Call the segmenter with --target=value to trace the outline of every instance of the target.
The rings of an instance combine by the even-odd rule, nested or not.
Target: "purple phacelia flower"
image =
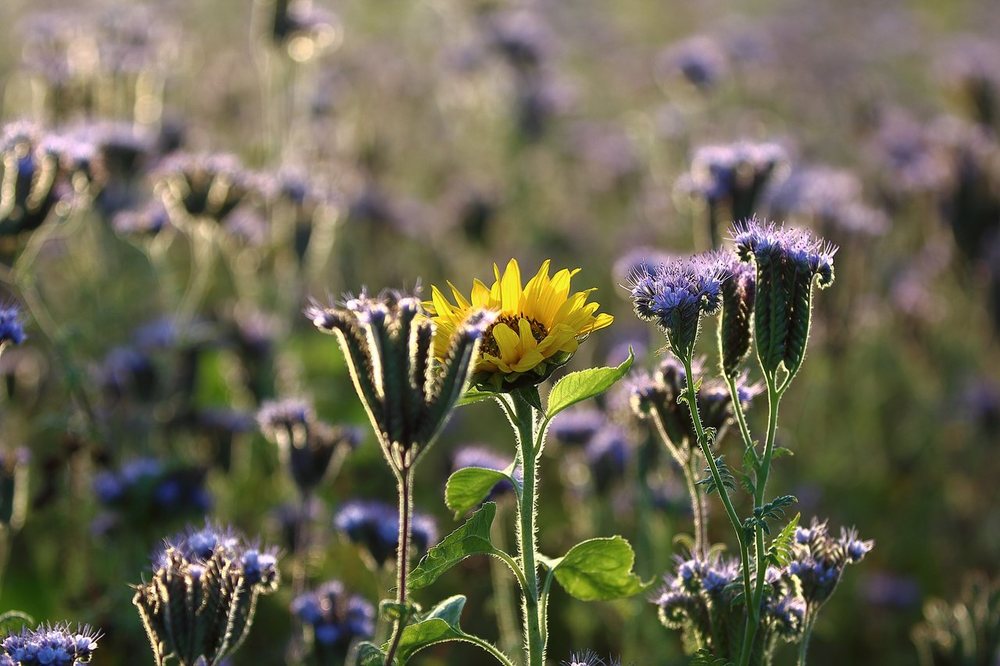
[[[640,319],[655,322],[665,334],[673,352],[680,358],[690,360],[697,337],[701,317],[718,311],[722,302],[721,290],[722,282],[727,277],[716,253],[708,253],[702,255],[670,261],[650,271],[634,275],[631,280],[630,289],[635,312]]]

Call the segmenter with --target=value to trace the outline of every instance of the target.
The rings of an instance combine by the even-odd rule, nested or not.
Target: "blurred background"
[[[623,285],[630,267],[724,242],[730,221],[754,214],[809,227],[839,245],[834,288],[818,294],[809,357],[783,405],[779,444],[795,452],[775,462],[771,491],[797,494],[802,515],[856,527],[877,545],[862,566],[851,568],[816,627],[810,664],[917,664],[912,634],[931,598],[955,602],[972,571],[994,576],[1000,552],[1000,348],[1000,16],[994,0],[673,2],[387,0],[299,3],[277,0],[0,2],[0,119],[5,124],[0,215],[1,298],[23,307],[29,340],[0,357],[0,475],[5,499],[0,610],[19,609],[37,619],[87,621],[105,632],[95,664],[147,664],[148,647],[128,586],[149,578],[150,554],[165,536],[210,517],[283,549],[284,586],[260,602],[254,630],[231,664],[298,663],[292,594],[334,578],[375,604],[392,576],[334,527],[334,515],[351,498],[395,502],[395,489],[335,344],[300,315],[310,296],[322,302],[358,289],[454,283],[463,291],[514,256],[531,273],[541,260],[581,270],[573,286],[590,287],[617,322],[584,344],[570,369],[620,362],[631,344],[639,367],[654,367],[664,340],[632,316]],[[644,425],[630,419],[620,389],[573,415],[585,438],[553,438],[543,463],[540,544],[552,556],[584,537],[623,533],[634,545],[642,578],[661,577],[680,549],[673,537],[691,529],[683,482]],[[555,590],[552,597],[550,655],[555,663],[588,648],[635,665],[687,663],[676,634],[663,628],[647,598],[584,605]],[[312,493],[299,486],[254,421],[262,403],[287,397],[305,397],[323,422],[364,433]],[[442,490],[457,450],[472,443],[511,459],[512,437],[494,404],[462,407],[417,474],[416,505],[445,535],[459,524],[444,507]],[[496,640],[505,602],[489,583],[512,584],[482,559],[471,559],[416,598],[426,605],[455,592],[467,595],[465,629]],[[474,648],[447,645],[420,654],[415,663],[437,666],[484,658]],[[983,611],[986,657],[926,663],[994,664],[1000,602]],[[715,502],[711,535],[721,543],[732,536]],[[513,504],[500,498],[501,516],[512,527]],[[749,418],[757,431],[766,417],[758,404]],[[732,434],[720,446],[739,456]],[[710,366],[714,335],[704,335]]]

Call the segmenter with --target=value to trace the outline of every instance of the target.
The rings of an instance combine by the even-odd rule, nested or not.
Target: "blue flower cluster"
[[[635,312],[640,319],[654,322],[663,330],[673,351],[682,359],[692,354],[702,316],[717,313],[722,303],[722,282],[727,278],[720,255],[716,253],[707,253],[691,257],[679,258],[665,263],[650,271],[645,271],[632,276],[630,290]]]
[[[48,626],[42,626],[35,629],[23,629],[20,633],[8,635],[0,645],[0,666],[73,666],[90,662],[101,634],[87,626],[78,627],[73,631],[67,623]]]
[[[375,621],[375,610],[372,604],[359,595],[349,595],[340,581],[332,580],[323,584],[315,590],[304,593],[296,597],[291,604],[291,612],[302,622],[311,628],[313,637],[317,646],[327,650],[346,650],[355,639],[369,639],[374,635]]]
[[[381,567],[394,558],[399,544],[399,516],[397,508],[383,502],[371,500],[353,500],[345,503],[337,512],[334,519],[335,528],[366,552],[377,566]],[[412,543],[419,552],[423,552],[437,540],[437,529],[433,518],[424,514],[414,513],[411,520],[412,530]]]

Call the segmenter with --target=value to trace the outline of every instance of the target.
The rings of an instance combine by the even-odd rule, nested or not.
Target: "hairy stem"
[[[409,551],[411,533],[412,493],[411,489],[412,473],[412,468],[404,464],[398,472],[399,492],[399,544],[397,550],[397,595],[396,599],[399,606],[400,617],[396,621],[386,656],[385,666],[393,666],[393,660],[407,622],[406,612],[407,596],[407,582]]]
[[[537,419],[532,406],[522,397],[514,393],[512,397],[514,404],[514,416],[518,439],[518,450],[523,476],[521,493],[518,499],[518,523],[517,536],[518,558],[525,584],[522,595],[522,610],[524,626],[524,646],[527,666],[544,666],[545,639],[542,634],[539,607],[539,587],[537,573],[536,555],[537,551],[536,532],[537,502],[536,453],[535,440],[537,432]]]
[[[695,387],[695,380],[693,376],[691,355],[687,354],[681,359],[685,369],[686,381],[686,397],[699,446],[708,463],[711,474],[737,539],[742,565],[744,593],[746,599],[751,598],[752,588],[750,577],[748,546],[745,542],[743,528],[732,502],[728,490],[723,483],[700,418]],[[744,650],[746,650],[747,637],[744,636]]]
[[[752,605],[748,605],[747,627],[741,652],[739,664],[743,666],[749,663],[752,648],[760,621],[760,611],[766,575],[765,550],[763,525],[758,521],[755,525],[755,542],[757,571],[753,595],[746,598],[752,599]],[[776,387],[775,376],[765,373],[768,397],[768,422],[764,450],[756,475],[754,506],[755,511],[763,506],[767,481],[771,464],[778,417],[778,409],[782,393]]]

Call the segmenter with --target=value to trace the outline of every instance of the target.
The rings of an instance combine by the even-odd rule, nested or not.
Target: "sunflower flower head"
[[[432,288],[432,300],[425,305],[437,326],[434,342],[434,354],[441,359],[447,354],[448,340],[474,311],[493,310],[497,315],[484,334],[472,380],[474,385],[491,390],[504,392],[534,386],[548,378],[554,370],[566,363],[576,351],[580,342],[593,331],[607,327],[614,321],[611,315],[597,312],[600,304],[587,301],[593,289],[570,293],[571,278],[580,270],[563,269],[550,276],[550,261],[546,259],[528,283],[523,285],[519,263],[511,258],[502,274],[498,266],[494,265],[495,282],[489,287],[478,279],[474,281],[470,298],[466,298],[454,285],[448,282],[454,303],[437,287]]]

